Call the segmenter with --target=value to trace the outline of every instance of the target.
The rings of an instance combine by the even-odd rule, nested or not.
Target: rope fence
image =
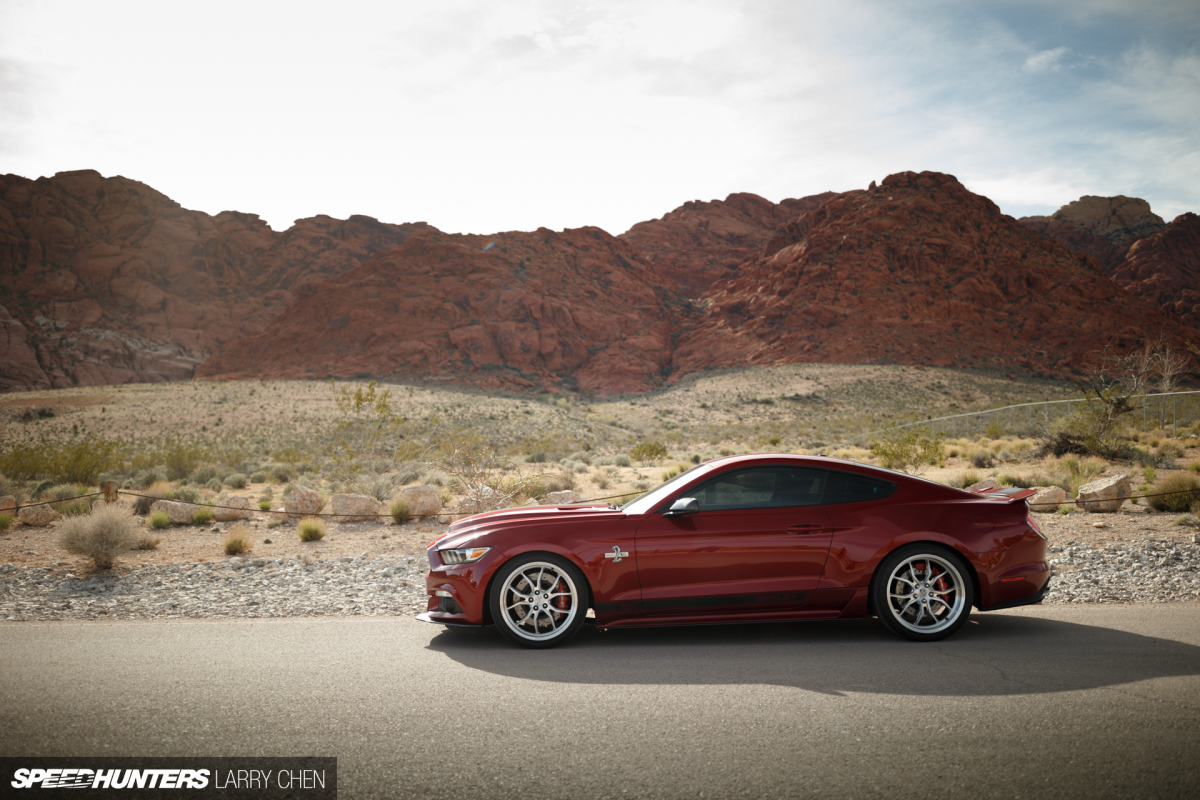
[[[372,514],[354,513],[337,514],[328,512],[304,514],[282,510],[249,509],[237,506],[230,506],[184,501],[169,501],[202,508],[230,510],[245,512],[282,515],[302,518],[321,517],[356,517],[393,518],[391,513]],[[67,498],[17,505],[14,510],[18,511],[22,508],[52,505],[109,494],[102,491]],[[1142,499],[1200,493],[1200,486],[1192,489],[1183,489],[1159,493],[1124,496],[1123,500],[1132,501]],[[1079,506],[1092,503],[1109,502],[1104,499],[1093,499],[1081,500],[1077,498],[1056,503],[1026,503],[1031,507],[1074,505]],[[472,516],[483,512],[477,511],[467,512],[442,512],[422,515],[410,514],[406,516],[410,519],[437,518],[445,516]],[[571,505],[580,505],[634,496],[639,493],[625,493],[580,501]],[[140,494],[124,490],[116,490],[115,494],[156,500],[168,500],[168,498]],[[539,506],[520,506],[515,508],[536,508]]]

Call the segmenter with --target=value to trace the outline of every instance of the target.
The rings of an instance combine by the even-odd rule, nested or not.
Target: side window
[[[825,470],[781,466],[752,468],[725,473],[688,492],[687,496],[695,497],[700,503],[700,511],[788,507],[820,504],[826,476]]]
[[[857,502],[882,499],[890,496],[897,488],[896,483],[874,479],[858,474],[831,470],[828,474],[824,503],[831,504]]]

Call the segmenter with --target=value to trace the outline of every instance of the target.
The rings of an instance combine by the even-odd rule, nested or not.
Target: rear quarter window
[[[853,473],[830,470],[828,475],[824,500],[824,504],[834,504],[880,500],[892,496],[898,484]]]

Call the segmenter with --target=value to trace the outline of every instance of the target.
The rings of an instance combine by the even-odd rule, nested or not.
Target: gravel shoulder
[[[65,555],[57,546],[55,528],[17,528],[0,537],[0,620],[195,618],[412,615],[425,610],[426,546],[446,529],[436,523],[397,525],[368,523],[331,524],[324,541],[299,543],[292,523],[270,529],[266,517],[251,520],[255,549],[244,557],[228,557],[222,554],[222,535],[227,525],[167,529],[157,550],[130,552],[109,572],[96,572],[83,557]],[[1046,603],[1162,603],[1200,600],[1200,538],[1195,529],[1174,524],[1179,515],[1147,513],[1135,508],[1108,514],[1037,514],[1035,518],[1049,539],[1054,578]]]

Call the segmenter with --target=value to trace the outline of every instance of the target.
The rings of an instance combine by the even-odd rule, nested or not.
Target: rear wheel
[[[587,611],[587,586],[581,572],[567,560],[550,554],[531,554],[515,558],[501,567],[493,583],[489,599],[493,620],[503,635],[515,643],[531,648],[546,648],[556,646],[574,636],[582,625]]]
[[[874,606],[880,622],[895,634],[916,641],[936,641],[951,635],[966,623],[973,601],[973,590],[966,568],[952,551],[935,545],[917,544],[899,548],[887,556],[880,564],[872,588]]]

